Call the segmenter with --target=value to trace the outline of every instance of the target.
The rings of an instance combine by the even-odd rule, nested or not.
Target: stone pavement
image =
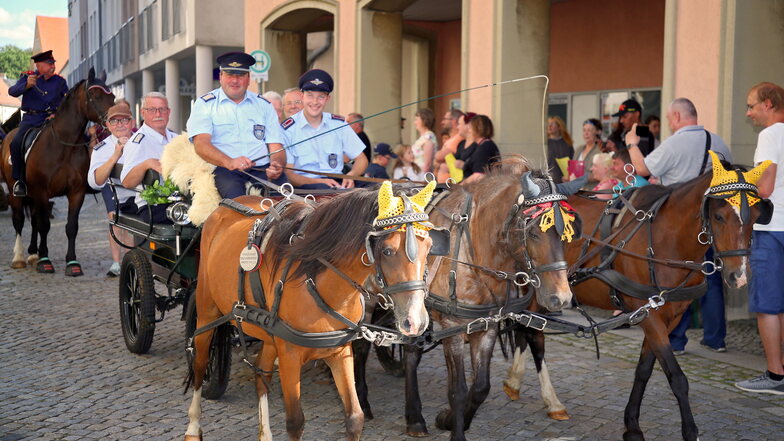
[[[52,229],[50,250],[58,273],[51,275],[36,274],[33,269],[10,270],[13,235],[9,211],[0,214],[0,334],[0,441],[33,440],[177,440],[184,436],[191,393],[182,394],[185,374],[183,324],[179,319],[179,308],[170,312],[158,326],[150,353],[140,356],[129,353],[124,345],[119,325],[117,280],[104,277],[110,262],[103,208],[89,197],[83,210],[77,253],[84,266],[85,276],[74,279],[64,277],[64,199],[58,198]],[[602,358],[596,361],[592,341],[568,336],[549,336],[547,361],[555,388],[573,419],[560,423],[547,418],[530,359],[520,401],[512,402],[502,392],[501,382],[509,364],[497,350],[493,363],[492,391],[467,435],[473,440],[620,441],[623,430],[622,414],[630,390],[641,339],[638,328],[601,335]],[[784,439],[784,397],[745,393],[731,386],[734,381],[758,374],[765,361],[732,343],[727,354],[716,354],[698,347],[699,334],[692,336],[688,354],[679,358],[691,382],[691,402],[702,440],[753,441]],[[231,380],[226,395],[218,401],[203,401],[205,440],[253,440],[258,419],[251,372],[238,361],[239,353],[235,351]],[[344,440],[341,400],[320,367],[307,368],[302,382],[306,440]],[[365,423],[363,440],[404,440],[403,380],[385,374],[373,356],[368,363],[370,395],[376,419]],[[664,376],[658,368],[650,381],[642,408],[642,425],[648,440],[681,440],[679,411]],[[425,416],[431,431],[430,440],[446,440],[450,437],[433,426],[435,415],[446,403],[446,376],[442,352],[438,349],[424,355],[420,375]],[[275,379],[270,401],[274,439],[286,439],[279,385]]]

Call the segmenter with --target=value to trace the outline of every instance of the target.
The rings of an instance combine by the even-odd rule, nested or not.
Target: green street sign
[[[256,50],[250,53],[250,55],[253,56],[256,61],[256,63],[249,68],[254,72],[259,73],[263,73],[267,72],[270,68],[271,64],[271,59],[268,53],[264,51],[260,50]]]

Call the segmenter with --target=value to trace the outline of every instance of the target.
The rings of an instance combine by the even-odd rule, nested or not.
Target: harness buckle
[[[530,278],[530,283],[534,288],[538,289],[541,285],[541,281],[538,275],[539,274],[534,273],[533,277]]]
[[[452,213],[451,218],[452,222],[456,224],[459,224],[463,222],[468,222],[468,217],[466,214]]]
[[[712,244],[712,235],[708,232],[706,227],[703,227],[701,232],[697,234],[697,238],[698,242],[702,245],[708,245]]]
[[[512,281],[516,286],[521,287],[522,287],[530,283],[531,283],[531,278],[529,274],[525,272],[520,271],[520,272],[515,273],[514,278]],[[518,282],[521,278],[523,280],[519,282]]]
[[[382,293],[376,293],[378,299],[378,303],[380,307],[384,310],[388,310],[394,308],[394,302],[391,297],[389,297]]]
[[[701,265],[700,264],[701,269],[700,270],[703,274],[707,276],[715,274],[717,271],[721,271],[722,268],[721,265],[713,261],[703,261]]]
[[[540,317],[533,314],[528,314],[528,322],[523,326],[534,329],[541,332],[545,330],[548,320],[543,317]],[[534,322],[534,319],[537,319],[541,325],[537,326]],[[519,317],[517,321],[523,324],[519,321]],[[522,317],[522,315],[519,316]]]
[[[651,217],[652,217],[651,213],[643,210],[637,210],[634,215],[636,220],[639,222],[642,222]]]
[[[487,317],[481,317],[469,322],[466,326],[466,334],[470,334],[474,332],[479,332],[480,330],[479,329],[471,331],[471,327],[476,324],[479,323],[484,325],[484,329],[481,330],[486,332],[489,328],[489,326],[491,319]]]

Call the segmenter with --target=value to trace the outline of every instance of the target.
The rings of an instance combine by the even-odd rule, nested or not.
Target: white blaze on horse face
[[[736,279],[736,284],[735,288],[741,288],[747,285],[747,280],[748,256],[741,256],[741,264],[740,268],[741,274]],[[738,218],[740,225],[738,235],[738,240],[737,249],[744,249],[748,247],[748,243],[744,243],[743,224],[742,218],[740,212],[740,208],[733,205],[732,207],[734,212]]]
[[[258,407],[259,419],[259,432],[258,437],[259,441],[272,441],[272,436],[270,426],[269,414],[268,397],[268,393],[264,393],[260,398]]]
[[[190,436],[197,437],[193,439],[200,439],[201,428],[200,425],[201,408],[200,404],[201,396],[201,388],[194,390],[192,401],[188,411],[189,420],[190,420],[188,427],[185,434],[186,438]]]

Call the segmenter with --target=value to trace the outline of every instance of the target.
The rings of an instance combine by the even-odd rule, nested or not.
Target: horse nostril
[[[408,333],[411,329],[411,323],[409,319],[407,318],[403,323],[402,325],[404,330]]]

